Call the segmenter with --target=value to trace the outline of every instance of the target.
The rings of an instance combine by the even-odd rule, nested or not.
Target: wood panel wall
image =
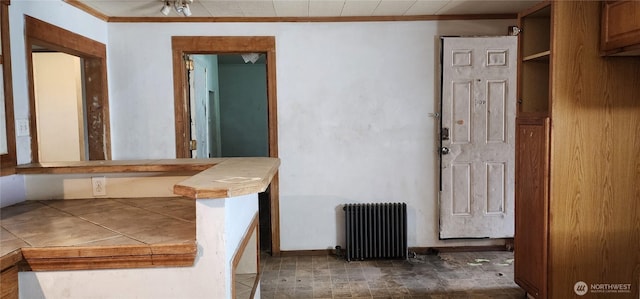
[[[550,217],[550,248],[549,298],[575,298],[573,287],[577,281],[584,281],[589,285],[595,283],[632,283],[631,294],[615,294],[614,298],[639,298],[640,262],[640,57],[599,57],[599,35],[600,1],[555,1],[552,54],[552,105]],[[611,294],[590,294],[587,298],[612,298]]]

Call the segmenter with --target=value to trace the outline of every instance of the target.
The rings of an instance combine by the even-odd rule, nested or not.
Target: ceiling
[[[191,5],[192,17],[236,17],[240,18],[263,17],[366,17],[397,16],[446,15],[487,14],[512,14],[525,10],[541,0],[501,0],[495,1],[473,0],[195,0]],[[67,0],[67,2],[77,2],[109,18],[114,17],[181,17],[174,10],[167,16],[161,15],[160,10],[164,2],[159,0]]]

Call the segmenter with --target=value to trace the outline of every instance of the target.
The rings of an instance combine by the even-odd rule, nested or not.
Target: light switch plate
[[[29,120],[27,119],[18,119],[17,122],[17,137],[22,137],[29,136]]]

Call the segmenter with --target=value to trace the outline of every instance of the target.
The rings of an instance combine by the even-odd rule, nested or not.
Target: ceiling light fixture
[[[186,4],[186,2],[183,6],[183,14],[188,17],[192,15],[192,13],[190,9],[189,4]]]
[[[160,11],[163,15],[167,16],[170,12],[171,8],[170,3],[167,1],[166,1]]]
[[[189,4],[193,3],[193,0],[168,0],[164,2],[163,6],[160,11],[162,14],[166,16],[170,14],[171,8],[171,4],[173,1],[173,6],[176,13],[183,15],[188,17],[192,15]]]

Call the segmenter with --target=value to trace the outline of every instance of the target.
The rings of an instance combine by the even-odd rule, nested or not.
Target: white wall
[[[507,26],[514,24],[514,20],[492,20],[488,21],[443,21],[332,23],[148,23],[110,23],[108,48],[113,157],[117,159],[170,158],[175,156],[171,47],[171,36],[191,35],[220,36],[268,35],[276,37],[279,149],[282,165],[280,170],[281,250],[296,250],[330,248],[343,242],[340,205],[344,203],[402,201],[407,202],[409,211],[409,246],[440,246],[493,244],[486,241],[438,241],[438,167],[436,129],[438,120],[428,115],[439,110],[439,70],[438,37],[442,35],[505,35]]]
[[[29,200],[70,199],[99,198],[125,198],[148,197],[171,197],[178,196],[173,193],[173,186],[192,176],[187,174],[174,175],[161,173],[93,173],[89,174],[58,174],[24,175],[24,180],[23,185],[26,190],[24,197]],[[93,195],[92,177],[105,177],[104,190],[106,195]]]
[[[12,175],[0,177],[0,208],[24,201],[26,198],[24,177],[21,175]]]

